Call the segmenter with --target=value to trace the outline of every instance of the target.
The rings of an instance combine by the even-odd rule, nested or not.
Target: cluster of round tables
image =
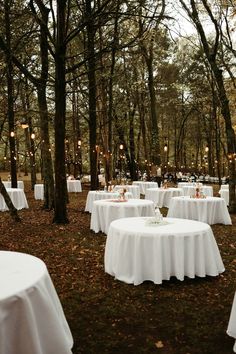
[[[158,285],[174,276],[182,282],[186,276],[190,278],[212,276],[217,276],[225,270],[219,250],[210,225],[218,223],[228,225],[232,224],[224,198],[213,197],[210,188],[200,186],[206,197],[202,198],[191,198],[192,192],[196,190],[196,185],[181,185],[177,188],[158,188],[156,182],[135,181],[132,186],[116,186],[114,192],[100,191],[90,191],[87,196],[85,210],[91,213],[90,227],[95,233],[102,232],[107,235],[105,248],[104,263],[105,271],[116,279],[129,284],[138,285],[148,280]],[[45,264],[38,258],[21,253],[0,251],[0,314],[0,338],[1,354],[9,354],[17,349],[17,354],[45,353],[70,354],[73,343],[73,339],[59,300]],[[22,188],[6,188],[14,205],[19,209],[29,207]],[[236,296],[232,308],[227,333],[236,339]],[[67,180],[68,192],[82,191],[80,181],[74,180]],[[170,208],[166,217],[160,220],[154,206]],[[37,184],[34,191],[36,200],[43,197],[43,184]],[[125,199],[120,199],[116,190],[126,187]],[[7,210],[2,196],[0,194],[0,210]],[[145,195],[145,199],[140,199],[140,194]]]

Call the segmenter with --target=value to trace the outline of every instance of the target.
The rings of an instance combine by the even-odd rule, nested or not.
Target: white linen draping
[[[13,204],[17,210],[20,210],[24,208],[29,208],[27,200],[23,189],[15,188],[6,188],[6,190]],[[8,209],[8,208],[2,195],[0,193],[0,210],[3,211],[7,211]]]
[[[67,180],[67,188],[68,192],[82,192],[81,181],[79,180]]]
[[[139,199],[140,197],[140,189],[138,185],[117,185],[114,187],[114,191],[121,190],[119,189],[125,188],[128,192],[132,193],[134,199]]]
[[[186,196],[191,196],[195,195],[196,191],[196,186],[184,186],[180,187],[183,189],[183,195]],[[212,186],[200,186],[200,191],[206,196],[214,197],[213,196],[213,190]]]
[[[111,223],[107,237],[105,249],[105,271],[116,278],[127,283],[132,283],[138,285],[146,280],[152,281],[156,284],[161,284],[163,280],[169,280],[171,276],[175,276],[178,280],[184,280],[184,275],[192,279],[196,276],[205,277],[206,275],[215,276],[224,271],[224,267],[217,244],[210,226],[200,222],[180,219],[164,218],[163,225],[147,225],[146,223],[148,218],[142,218],[127,218],[116,220]]]
[[[109,199],[113,199],[118,198],[119,195],[118,192],[97,191],[89,191],[87,195],[85,209],[85,211],[92,213],[93,202],[97,200]],[[130,192],[126,192],[125,195],[126,199],[133,198],[133,196]]]
[[[200,181],[199,183],[193,182],[178,182],[178,188],[181,188],[187,186],[192,187],[196,187],[198,184],[198,186],[202,186],[202,184]]]
[[[34,198],[37,200],[43,200],[44,198],[44,185],[42,184],[35,184],[34,187]]]
[[[235,339],[236,339],[236,293],[235,293],[233,302],[230,315],[229,321],[227,329],[227,334]],[[236,354],[236,340],[233,347],[233,350]]]
[[[146,195],[144,194],[146,194],[146,190],[149,188],[158,188],[158,186],[157,182],[145,181],[133,181],[133,183],[131,184],[139,186],[140,190],[140,194]]]
[[[219,192],[219,193],[221,197],[222,198],[224,199],[227,205],[229,205],[229,190],[227,189],[221,189]]]
[[[101,231],[107,234],[110,224],[114,220],[126,217],[145,216],[155,216],[154,204],[151,200],[135,199],[129,199],[125,202],[117,202],[110,200],[94,201],[92,211],[90,225],[90,229],[97,233],[97,232]]]
[[[170,202],[171,198],[175,196],[179,196],[183,195],[183,191],[182,188],[166,188],[168,189],[160,188],[150,188],[146,190],[145,199],[152,200],[156,206],[157,205],[159,207],[167,207],[168,209]]]
[[[46,267],[44,263],[39,259],[30,255],[14,252],[0,251],[0,351],[1,354],[72,354],[71,350],[73,343],[73,339],[60,302]]]
[[[24,182],[22,181],[17,181],[17,188],[23,189],[24,191]],[[11,188],[11,181],[2,181],[3,185],[4,183],[5,188]]]
[[[81,181],[79,180],[67,180],[67,188],[68,192],[82,192]],[[42,184],[35,184],[34,187],[34,198],[37,199],[43,200],[44,198],[44,185]]]
[[[171,199],[170,205],[167,216],[170,217],[187,219],[196,220],[208,223],[210,225],[219,223],[228,225],[232,224],[230,216],[224,199],[216,197],[196,198],[191,198],[187,196],[182,196],[180,197],[175,197]]]
[[[220,189],[223,190],[229,190],[229,185],[227,184],[223,185],[222,184]]]

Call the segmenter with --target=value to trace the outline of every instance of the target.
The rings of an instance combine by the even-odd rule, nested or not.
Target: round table
[[[229,185],[227,184],[223,185],[222,184],[220,189],[223,190],[229,190]]]
[[[229,205],[229,189],[221,189],[219,192],[219,193],[221,197],[222,198],[224,199],[227,205]]]
[[[81,181],[79,180],[67,180],[67,188],[68,192],[82,192]]]
[[[90,227],[93,231],[97,233],[97,232],[101,231],[107,234],[111,222],[114,220],[126,217],[145,216],[155,216],[154,204],[151,200],[135,199],[129,199],[125,202],[113,201],[112,199],[110,200],[93,201],[93,207],[91,216]]]
[[[170,205],[167,216],[170,217],[188,219],[196,220],[208,223],[210,225],[219,223],[228,225],[232,224],[230,216],[224,199],[216,197],[196,198],[191,198],[188,196],[182,196],[180,197],[173,197],[171,200]]]
[[[68,192],[82,192],[82,189],[80,180],[67,180],[67,188]],[[37,199],[43,200],[44,198],[44,184],[35,184],[34,187],[34,198]]]
[[[140,194],[146,195],[144,194],[146,194],[146,190],[149,188],[158,188],[158,186],[157,182],[145,181],[133,181],[133,185],[139,186],[140,190]]]
[[[157,224],[148,224],[152,218],[142,218],[127,218],[116,220],[111,223],[107,237],[105,249],[105,271],[119,280],[137,285],[146,280],[152,281],[156,284],[161,284],[163,280],[169,280],[171,276],[175,276],[178,280],[184,280],[184,276],[194,278],[195,276],[204,277],[208,275],[215,276],[224,271],[224,266],[211,227],[207,224],[190,220],[167,218],[163,218],[163,223]]]
[[[140,198],[140,189],[138,185],[117,185],[114,187],[114,191],[115,191],[125,188],[128,192],[132,193],[133,197],[133,198],[138,199]]]
[[[202,183],[190,182],[178,182],[178,188],[181,188],[186,186],[193,187],[197,187],[197,185],[200,186],[202,186]]]
[[[191,196],[195,195],[197,186],[182,186],[183,194],[185,196]],[[213,197],[213,190],[212,186],[200,186],[199,188],[203,195]]]
[[[236,340],[236,298],[236,293],[235,293],[233,302],[230,315],[229,321],[227,329],[227,334],[232,337]],[[235,342],[233,348],[233,350],[236,354],[236,341]]]
[[[23,189],[24,191],[24,182],[22,181],[17,181],[17,188]],[[5,188],[11,188],[11,181],[2,181],[3,185],[4,183]]]
[[[93,202],[97,200],[109,199],[113,199],[118,198],[119,195],[118,192],[97,191],[89,191],[87,195],[85,209],[85,211],[92,213]],[[128,199],[133,197],[133,196],[130,192],[126,192],[124,196]]]
[[[181,188],[150,188],[146,190],[145,199],[148,199],[153,201],[155,205],[156,205],[159,207],[165,207],[169,208],[170,201],[172,197],[176,196],[180,196],[184,193],[183,192]]]
[[[17,210],[20,210],[24,208],[29,208],[27,200],[23,189],[17,188],[6,188],[6,190],[13,204]],[[0,210],[3,211],[7,211],[8,209],[8,208],[2,195],[0,193]]]
[[[0,340],[1,354],[50,354],[54,353],[61,354],[72,354],[71,349],[73,344],[73,340],[59,299],[47,270],[46,265],[39,259],[30,255],[14,252],[0,251],[0,314]]]
[[[42,184],[35,184],[34,187],[34,198],[37,200],[43,200],[44,198],[44,185]]]

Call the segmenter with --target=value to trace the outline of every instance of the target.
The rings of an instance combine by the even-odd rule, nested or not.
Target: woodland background
[[[230,176],[230,211],[236,211],[235,194],[235,29],[235,4],[232,0],[198,1],[162,1],[85,0],[81,1],[65,0],[50,1],[34,0],[27,2],[20,0],[3,0],[0,5],[1,20],[0,37],[0,130],[1,146],[0,155],[1,169],[10,171],[12,183],[16,186],[17,169],[30,170],[32,186],[36,183],[36,171],[42,172],[45,188],[45,208],[54,209],[54,222],[66,224],[69,220],[66,207],[66,173],[77,175],[91,173],[91,189],[98,189],[98,174],[102,166],[105,170],[106,182],[112,180],[116,173],[129,174],[131,180],[137,179],[138,171],[150,173],[152,166],[161,166],[163,172],[167,170],[193,171],[219,177]]]

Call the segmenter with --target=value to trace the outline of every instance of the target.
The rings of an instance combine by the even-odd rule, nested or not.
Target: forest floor
[[[190,279],[186,278],[181,282],[172,277],[170,281],[164,281],[162,285],[156,285],[148,281],[137,286],[129,285],[115,279],[104,272],[104,252],[106,237],[103,233],[96,234],[90,230],[90,214],[84,211],[88,187],[81,193],[70,193],[69,197],[68,212],[70,223],[66,225],[58,225],[52,224],[53,212],[42,210],[42,201],[35,201],[29,182],[25,182],[25,190],[30,209],[18,211],[22,221],[18,223],[14,223],[7,212],[0,212],[0,250],[7,250],[27,253],[42,259],[46,264],[60,299],[74,339],[73,354],[85,353],[90,354],[127,354],[155,353],[166,354],[231,354],[234,340],[226,334],[227,327],[236,286],[236,215],[232,215],[233,226],[217,225],[212,226],[225,267],[225,272],[216,277],[211,277]],[[162,209],[163,214],[166,215],[166,209]]]

